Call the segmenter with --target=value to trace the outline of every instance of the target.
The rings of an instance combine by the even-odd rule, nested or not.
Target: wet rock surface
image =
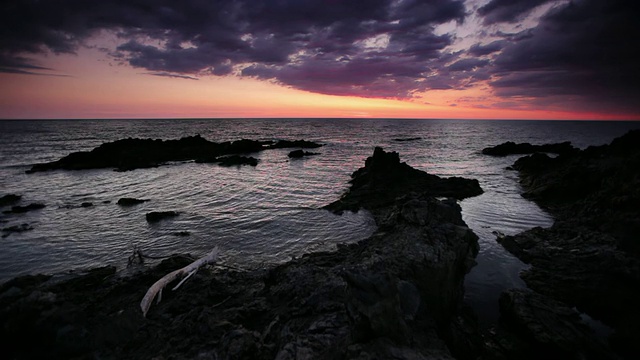
[[[21,200],[22,196],[20,195],[12,194],[8,194],[1,197],[0,198],[0,206],[3,206],[12,205],[16,203]]]
[[[145,215],[147,222],[151,223],[155,223],[166,219],[173,218],[179,216],[179,212],[175,211],[153,211],[155,212],[150,212]]]
[[[633,358],[640,352],[640,313],[637,309],[640,297],[640,229],[640,131],[632,131],[608,144],[551,158],[541,153],[518,159],[512,167],[520,172],[521,182],[525,191],[523,195],[535,201],[554,215],[557,220],[550,229],[536,228],[514,236],[507,236],[500,240],[507,250],[533,267],[520,274],[530,288],[578,309],[614,328],[615,332],[608,340],[611,347],[622,357]]]
[[[478,245],[477,238],[462,220],[456,200],[436,200],[432,194],[446,193],[458,198],[469,196],[468,185],[463,178],[446,183],[397,161],[398,155],[377,149],[362,168],[354,173],[351,190],[339,201],[328,207],[336,212],[358,207],[371,211],[380,228],[373,236],[356,244],[341,245],[335,252],[312,253],[284,264],[264,269],[240,271],[224,267],[200,270],[177,291],[171,291],[172,283],[165,289],[162,302],[154,305],[144,319],[138,305],[148,287],[165,274],[188,264],[193,260],[179,255],[165,260],[158,266],[128,277],[118,277],[112,267],[94,269],[84,275],[56,281],[46,276],[30,276],[13,279],[0,287],[0,336],[5,354],[11,358],[146,358],[187,359],[196,358],[267,359],[451,359],[451,345],[448,334],[460,308],[464,276],[473,264]],[[408,183],[383,180],[389,169],[400,169],[417,184],[436,184],[435,188],[415,186],[401,190]],[[19,345],[18,339],[27,339],[32,346]],[[389,185],[388,192],[384,191],[383,184]],[[372,189],[366,197],[363,190]]]
[[[319,155],[319,153],[311,152],[300,150],[293,150],[295,151],[291,151],[288,155],[289,158],[300,158],[308,156]]]
[[[12,206],[10,210],[3,211],[3,213],[8,214],[19,214],[28,212],[41,209],[46,207],[46,205],[42,203],[33,203],[23,206]]]
[[[365,167],[361,168],[352,174],[351,186],[347,193],[339,200],[325,207],[333,211],[342,211],[347,210],[356,211],[360,208],[373,209],[393,204],[398,196],[411,193],[421,193],[436,197],[450,197],[458,199],[479,195],[483,192],[477,180],[456,177],[446,178],[441,178],[413,168],[405,163],[400,161],[398,152],[386,152],[377,146],[374,151],[374,155],[366,160]]]
[[[72,153],[56,161],[52,162],[33,165],[26,173],[30,173],[60,169],[67,170],[75,170],[109,168],[121,171],[156,167],[171,161],[185,161],[203,159],[213,159],[225,155],[252,153],[270,149],[275,149],[295,147],[300,148],[311,148],[323,146],[317,143],[303,140],[290,141],[286,140],[275,141],[263,141],[243,139],[231,142],[218,143],[209,141],[197,135],[182,138],[178,140],[160,140],[131,138],[105,143],[90,151]]]
[[[146,199],[142,199],[123,197],[125,198],[121,198],[117,201],[117,205],[124,206],[132,206],[144,203],[150,200]]]
[[[19,233],[27,231],[33,230],[33,227],[26,223],[23,223],[23,224],[6,227],[2,228],[2,238],[7,238],[10,234],[15,233]]]
[[[561,154],[567,154],[572,153],[578,150],[572,146],[570,142],[566,142],[553,144],[533,145],[529,143],[522,143],[506,142],[501,144],[483,149],[482,153],[486,155],[499,156],[504,156],[518,154],[548,153]]]

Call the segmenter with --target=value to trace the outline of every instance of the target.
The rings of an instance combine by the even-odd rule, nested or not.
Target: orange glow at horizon
[[[97,50],[83,49],[77,56],[65,55],[47,58],[48,64],[56,73],[67,76],[50,76],[0,73],[0,118],[262,118],[461,118],[496,119],[634,119],[633,114],[605,114],[582,112],[490,108],[495,101],[487,91],[478,87],[465,90],[444,90],[427,92],[421,99],[407,100],[394,100],[325,95],[301,91],[254,79],[231,77],[204,77],[199,80],[179,79],[149,75],[140,70],[125,66],[110,64]]]

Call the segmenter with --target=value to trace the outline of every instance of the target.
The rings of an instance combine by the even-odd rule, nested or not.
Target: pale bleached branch
[[[218,247],[215,247],[209,254],[180,269],[174,271],[166,275],[156,282],[150,287],[140,303],[140,305],[144,318],[157,294],[161,292],[169,283],[179,278],[184,277],[186,278],[178,284],[173,290],[177,289],[183,282],[197,271],[201,267],[208,264],[213,263],[217,260],[219,251]]]

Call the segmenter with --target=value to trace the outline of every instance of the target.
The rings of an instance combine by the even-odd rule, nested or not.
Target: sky
[[[0,6],[0,119],[25,118],[226,118],[315,117],[545,119],[640,119],[640,2],[631,0],[294,0],[4,0]]]

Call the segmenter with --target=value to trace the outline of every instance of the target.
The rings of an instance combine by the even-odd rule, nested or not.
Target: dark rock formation
[[[544,153],[565,154],[574,152],[578,150],[572,146],[570,142],[566,142],[553,144],[535,145],[528,143],[522,143],[506,142],[493,147],[484,148],[482,151],[483,154],[495,156],[504,156],[516,154],[521,154]]]
[[[190,236],[190,232],[188,231],[179,231],[172,234],[175,236],[181,237],[185,237]]]
[[[520,289],[513,289],[504,292],[500,298],[501,321],[495,329],[484,340],[485,349],[482,359],[522,359],[526,360],[543,359],[568,359],[581,360],[618,359],[604,343],[595,336],[591,329],[582,322],[578,313],[567,305],[531,291]]]
[[[152,223],[158,222],[165,219],[179,216],[179,212],[173,211],[161,211],[159,212],[151,212],[146,214],[146,218],[147,222]]]
[[[358,170],[352,174],[351,186],[347,194],[337,201],[327,206],[329,210],[337,211],[348,210],[356,211],[361,207],[372,209],[392,204],[397,197],[413,192],[427,194],[434,197],[450,197],[458,199],[479,195],[482,191],[477,180],[456,177],[446,178],[441,178],[413,168],[405,163],[400,162],[398,153],[394,152],[387,153],[381,147],[376,147],[373,156],[368,158],[365,163],[365,167]]]
[[[196,159],[195,163],[216,163],[222,166],[239,166],[244,165],[257,166],[259,160],[253,157],[248,157],[236,155],[229,155],[231,156],[214,157],[210,158],[206,158]]]
[[[14,206],[9,210],[2,212],[6,214],[13,213],[24,213],[35,210],[41,209],[45,207],[46,207],[46,205],[41,203],[31,203],[31,204],[24,206]]]
[[[301,158],[307,156],[319,155],[318,154],[320,153],[311,152],[300,150],[293,150],[295,151],[291,151],[288,155],[289,158]]]
[[[616,330],[609,343],[623,356],[633,358],[640,350],[640,312],[636,311],[640,299],[640,241],[640,199],[640,131],[632,131],[608,145],[593,147],[552,158],[540,153],[517,160],[513,167],[519,171],[526,198],[530,198],[552,213],[556,218],[555,224],[549,229],[536,228],[514,236],[508,236],[501,240],[505,248],[524,261],[533,265],[521,275],[528,286],[538,292],[562,301],[587,313],[594,318],[599,319]]]
[[[2,231],[3,233],[2,238],[6,238],[7,237],[12,233],[18,233],[26,231],[33,230],[33,227],[26,223],[3,228]]]
[[[132,206],[140,204],[149,201],[148,199],[142,199],[123,197],[125,198],[120,198],[117,202],[118,205],[123,206]]]
[[[93,205],[93,203],[89,202],[84,202],[79,206],[84,207],[92,207]]]
[[[10,194],[8,194],[1,197],[0,198],[0,206],[5,206],[14,204],[19,201],[20,201],[21,197],[20,195]]]
[[[174,140],[134,139],[129,138],[103,144],[90,151],[72,153],[54,162],[33,165],[27,173],[59,169],[68,170],[96,169],[101,168],[113,168],[119,171],[156,167],[171,161],[184,161],[200,159],[213,159],[225,155],[256,152],[269,149],[294,147],[305,148],[319,147],[323,145],[303,140],[291,141],[282,140],[277,142],[250,140],[244,139],[232,142],[214,143],[197,135]]]
[[[165,289],[161,303],[154,304],[146,318],[142,318],[139,302],[150,285],[163,275],[191,262],[181,257],[172,257],[154,268],[128,278],[115,277],[111,268],[97,269],[86,275],[63,282],[49,283],[42,277],[17,278],[0,288],[0,338],[7,343],[2,352],[9,358],[39,357],[56,358],[157,358],[344,359],[452,359],[446,336],[462,300],[464,274],[472,267],[477,249],[477,238],[463,223],[456,200],[437,201],[431,194],[445,192],[460,199],[468,194],[468,186],[460,186],[461,180],[439,182],[423,172],[404,170],[409,179],[385,192],[381,184],[395,183],[384,179],[388,167],[409,167],[394,160],[398,155],[377,149],[364,168],[355,173],[351,191],[330,207],[336,210],[358,207],[371,211],[381,228],[373,236],[356,244],[343,245],[335,252],[314,253],[265,270],[237,271],[228,269],[200,270],[176,292]],[[437,190],[416,186],[401,192],[399,185],[415,183],[435,184]],[[364,188],[374,188],[368,199],[361,194]],[[26,337],[32,346],[17,345]]]

